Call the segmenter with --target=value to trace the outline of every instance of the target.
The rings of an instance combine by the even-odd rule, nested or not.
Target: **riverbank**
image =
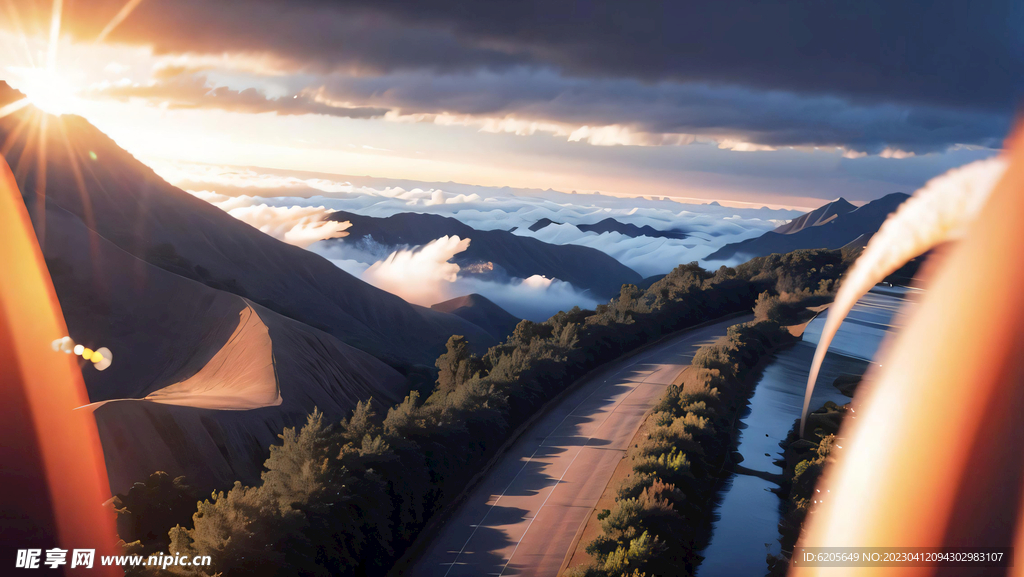
[[[619,489],[633,471],[633,460],[628,455],[620,461],[599,500],[586,521],[579,529],[559,571],[560,575],[575,567],[591,565],[599,560],[586,551],[587,546],[603,534],[602,522],[605,514],[609,514],[619,498]],[[788,312],[797,322],[779,327],[795,340],[801,338],[807,326],[817,315],[828,308],[828,303],[816,306],[799,308]],[[638,450],[642,441],[649,438],[657,425],[653,420],[654,411],[648,414],[628,445]],[[792,343],[788,338],[776,345],[768,348],[758,355],[757,361],[750,369],[745,380],[754,381],[763,365],[775,351]],[[738,441],[738,418],[742,410],[734,406],[728,419],[732,450]],[[745,468],[732,456],[718,473],[725,478],[729,474],[721,475],[722,471],[758,475],[762,473]],[[683,369],[672,383],[676,387],[684,387],[686,382],[694,380],[688,376],[700,368],[692,365]],[[712,345],[725,345],[725,338]],[[782,477],[773,475],[773,481],[780,482]]]
[[[726,482],[715,514],[710,543],[701,553],[704,558],[696,573],[698,577],[732,577],[736,575],[762,576],[767,573],[766,554],[780,555],[779,531],[783,502],[789,493],[788,487],[780,490],[778,477],[786,474],[786,458],[780,446],[800,415],[808,372],[826,316],[819,315],[806,326],[801,342],[773,354],[760,375],[747,409],[741,416],[740,437],[736,452],[743,458],[741,466]],[[882,341],[898,321],[898,312],[906,302],[906,294],[894,293],[890,291],[874,291],[859,301],[848,321],[843,324],[825,360],[811,402],[811,408],[821,407],[830,400],[840,407],[851,399],[833,384],[841,376],[864,374]]]
[[[799,433],[799,421],[795,422],[785,441],[779,445],[783,448],[785,471],[779,482],[779,493],[783,500],[783,510],[779,526],[780,555],[767,555],[768,577],[784,577],[788,571],[793,550],[808,516],[818,503],[828,498],[829,490],[819,485],[821,477],[828,466],[835,460],[837,452],[842,449],[842,438],[838,436],[843,420],[849,417],[853,411],[850,403],[840,406],[830,401],[809,414],[805,434],[801,437]],[[860,380],[846,376],[836,380],[832,385],[848,395]]]

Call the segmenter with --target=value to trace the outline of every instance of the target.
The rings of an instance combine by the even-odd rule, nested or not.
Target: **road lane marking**
[[[616,403],[596,430],[594,435],[589,436],[587,441],[577,452],[558,480],[556,480],[548,494],[535,514],[529,521],[526,528],[517,543],[498,576],[502,576],[510,563],[523,539],[529,531],[534,520],[538,517],[553,493],[555,489],[561,482],[582,450],[588,446],[590,441],[594,439],[598,430],[605,424],[610,417],[629,396],[633,394],[640,385],[646,384],[646,380],[656,371],[653,371],[641,381],[636,383],[634,387]],[[678,345],[684,343],[695,335],[691,334],[687,334],[677,342],[673,341],[646,353],[644,357],[660,352],[665,348],[669,348],[670,345]],[[615,374],[616,376],[626,369],[630,368],[639,363],[641,359],[639,358]],[[621,452],[629,451],[628,448]],[[660,363],[663,364],[673,364],[671,363]],[[665,385],[666,389],[669,385]],[[617,451],[620,449],[614,449]]]
[[[595,395],[603,388],[608,379],[607,379],[593,391],[560,421],[542,441],[516,474],[495,501],[489,506],[487,511],[484,516],[474,529],[450,565],[448,570],[445,574],[446,577],[458,562],[458,560],[478,530],[480,526],[483,526],[487,518],[501,499],[513,485],[522,472],[532,461],[540,450],[544,448],[544,444],[552,435],[556,431],[565,423],[576,409]],[[619,374],[617,372],[613,376]]]
[[[448,569],[445,573],[445,577],[447,577],[455,566],[460,564],[459,559],[466,549],[481,526],[485,526],[485,522],[493,510],[513,485],[520,475],[530,464],[541,450],[547,448],[544,444],[581,406],[603,389],[608,382],[639,363],[643,360],[647,360],[653,355],[664,353],[666,349],[670,349],[686,343],[699,336],[697,332],[703,329],[717,329],[722,322],[706,327],[702,327],[694,332],[683,335],[677,340],[673,340],[635,357],[633,361],[627,365],[621,367],[610,376],[604,379],[601,384],[574,407],[544,438],[495,501],[488,508],[486,513],[477,524],[471,526],[473,530],[451,563],[441,563],[441,565],[448,565]],[[526,529],[506,561],[499,576],[503,574],[534,520],[543,508],[555,488],[561,481],[583,448],[589,445],[583,444],[579,449],[559,478],[551,487],[551,490],[534,516],[530,518]],[[635,391],[636,387],[645,383],[647,376],[643,381],[632,384],[636,385],[618,401],[614,404],[597,430],[606,422],[609,417],[622,402],[626,398]],[[594,435],[588,437],[587,444],[593,439]],[[689,356],[692,361],[692,352]]]
[[[529,521],[526,528],[505,563],[499,576],[503,575],[515,554],[519,546],[529,531],[534,520],[538,517],[553,493],[556,487],[560,484],[583,449],[587,447],[592,440],[596,437],[597,433],[615,411],[643,382],[643,380],[635,385],[629,392],[616,402],[611,411],[608,412],[601,424],[597,426],[594,434],[588,437],[586,442],[579,449],[565,469],[560,477],[552,484],[549,492],[534,515]]]

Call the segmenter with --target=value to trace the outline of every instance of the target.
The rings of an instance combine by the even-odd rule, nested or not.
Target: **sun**
[[[18,69],[9,69],[19,78],[11,84],[25,95],[29,102],[45,112],[56,115],[62,115],[72,112],[76,104],[75,91],[67,79],[52,70],[44,68],[22,68]]]

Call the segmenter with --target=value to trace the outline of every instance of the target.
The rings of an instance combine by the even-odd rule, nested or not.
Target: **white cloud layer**
[[[802,211],[762,207],[731,207],[665,197],[622,197],[600,194],[570,194],[549,190],[544,191],[475,186],[446,183],[442,189],[425,184],[421,187],[380,185],[368,186],[321,178],[302,178],[252,170],[198,165],[167,165],[158,167],[158,172],[171,182],[185,188],[211,189],[234,198],[221,205],[230,207],[263,204],[282,207],[301,206],[352,212],[369,216],[384,217],[403,212],[429,213],[452,217],[478,230],[514,230],[515,234],[535,237],[548,243],[584,245],[603,251],[644,276],[666,273],[680,263],[696,261],[707,267],[719,267],[723,261],[707,261],[706,257],[723,245],[758,236],[799,215]],[[650,226],[658,230],[681,230],[690,234],[685,240],[642,236],[633,238],[614,232],[600,234],[578,230],[577,225],[593,224],[608,218],[638,226]],[[544,217],[558,224],[532,231],[528,228]]]
[[[385,259],[372,264],[361,274],[364,279],[378,287],[398,295],[407,301],[426,306],[446,300],[446,295],[450,294],[449,287],[458,280],[459,265],[447,261],[455,255],[467,249],[470,242],[469,238],[461,239],[457,236],[444,236],[418,248],[393,252]]]
[[[206,191],[190,192],[194,195],[224,210],[236,218],[254,227],[267,234],[285,242],[303,248],[307,248],[316,241],[343,237],[349,234],[345,231],[352,223],[327,220],[326,217],[334,211],[321,206],[274,206],[263,203],[253,205],[253,199],[246,197],[229,197]]]
[[[326,216],[335,211],[319,206],[293,206],[285,207],[257,204],[259,197],[242,196],[231,197],[207,191],[199,191],[192,194],[219,207],[235,217],[282,241],[317,252],[345,271],[379,288],[401,297],[406,301],[428,307],[452,298],[472,293],[482,294],[517,317],[540,321],[561,310],[567,310],[577,305],[588,308],[596,306],[596,301],[566,282],[535,275],[525,279],[512,278],[508,283],[461,276],[459,265],[448,261],[468,248],[472,239],[455,236],[444,236],[423,246],[391,251],[385,258],[378,258],[387,247],[362,245],[356,248],[350,244],[314,245],[317,241],[344,237],[351,223],[325,220]],[[436,191],[444,203],[443,193]]]
[[[369,264],[361,261],[374,253],[343,243],[314,245],[309,248],[327,258],[337,266],[377,287],[402,297],[406,301],[425,306],[429,306],[455,297],[473,293],[481,294],[515,316],[537,321],[546,319],[556,312],[578,306],[592,309],[598,302],[566,282],[537,275],[524,279],[514,278],[506,282],[499,282],[461,274],[459,265],[449,262],[452,257],[467,249],[472,239],[455,236],[444,236],[421,247],[403,248]]]

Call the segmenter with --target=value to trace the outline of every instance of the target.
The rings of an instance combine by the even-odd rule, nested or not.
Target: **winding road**
[[[727,326],[752,319],[747,315],[684,331],[635,355],[611,363],[594,373],[543,415],[516,443],[501,457],[455,511],[409,572],[415,577],[436,577],[523,575],[543,577],[556,576],[578,530],[587,519],[644,418],[668,386],[688,366],[697,347],[726,334]]]

